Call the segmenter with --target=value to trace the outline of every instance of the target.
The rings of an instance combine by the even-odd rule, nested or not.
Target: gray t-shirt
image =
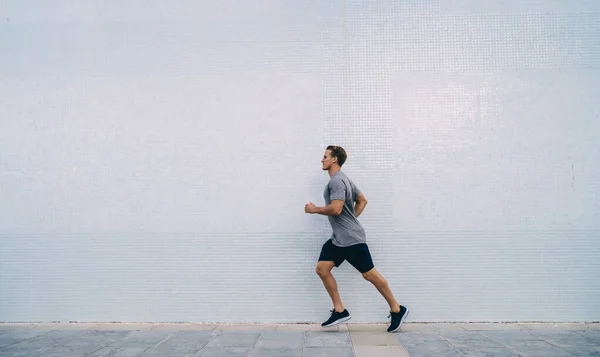
[[[328,218],[332,228],[333,232],[331,239],[333,244],[340,247],[345,247],[362,243],[366,243],[366,234],[364,229],[355,216],[354,203],[356,198],[361,192],[349,178],[341,171],[337,171],[331,178],[324,191],[324,200],[328,206],[332,200],[344,200],[344,205],[341,214],[337,216],[329,215]]]

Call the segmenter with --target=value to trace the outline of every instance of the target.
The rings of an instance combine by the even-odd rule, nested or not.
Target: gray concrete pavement
[[[600,356],[600,324],[427,324],[405,323],[400,333],[388,334],[384,324],[345,324],[325,329],[317,325],[254,325],[156,324],[0,324],[0,357],[77,357],[81,356],[102,357],[299,357],[417,357],[449,356],[498,357],[521,356],[533,357],[590,356]]]

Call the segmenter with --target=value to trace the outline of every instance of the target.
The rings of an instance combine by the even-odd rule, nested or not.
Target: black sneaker
[[[349,313],[346,309],[342,312],[336,312],[335,310],[331,310],[332,313],[329,319],[323,323],[322,322],[322,327],[328,327],[336,325],[343,322],[347,321],[351,318]]]
[[[402,324],[407,316],[409,312],[407,308],[401,305],[400,306],[400,310],[398,313],[390,312],[390,314],[387,318],[391,317],[391,323],[387,330],[389,332],[395,332],[399,330]]]

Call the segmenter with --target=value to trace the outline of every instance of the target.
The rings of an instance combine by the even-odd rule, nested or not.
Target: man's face
[[[337,162],[337,159],[331,156],[331,152],[330,150],[326,150],[322,160],[321,159],[322,165],[322,169],[325,170],[329,170],[329,168],[331,168],[333,164]]]

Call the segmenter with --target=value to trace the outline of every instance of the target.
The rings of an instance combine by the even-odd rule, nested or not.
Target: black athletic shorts
[[[323,246],[319,257],[319,261],[333,261],[336,267],[338,267],[346,260],[361,273],[365,273],[374,268],[374,266],[369,249],[366,243],[363,243],[346,247],[339,247],[334,245],[330,238]]]

